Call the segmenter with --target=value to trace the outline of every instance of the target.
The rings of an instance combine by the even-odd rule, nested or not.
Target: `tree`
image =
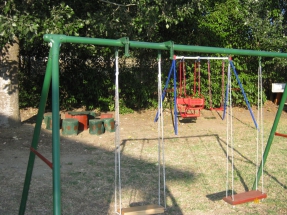
[[[225,1],[211,0],[174,0],[170,1],[158,0],[119,0],[115,1],[105,0],[91,0],[83,1],[65,0],[60,3],[55,0],[24,0],[10,0],[0,2],[0,8],[3,12],[0,16],[0,48],[13,44],[13,38],[17,37],[19,41],[20,53],[20,66],[18,70],[20,74],[20,103],[24,106],[37,106],[42,84],[43,73],[31,66],[32,62],[43,65],[48,54],[48,46],[44,43],[42,38],[44,34],[64,34],[70,36],[76,36],[118,39],[122,37],[127,37],[131,40],[152,42],[173,41],[177,44],[184,44],[219,47],[243,49],[255,49],[279,51],[285,51],[284,37],[286,30],[286,3],[282,0],[275,2],[265,0],[261,1],[253,0],[229,0]],[[60,89],[62,101],[60,105],[71,108],[75,105],[93,108],[99,107],[105,103],[112,107],[113,99],[112,92],[114,85],[114,72],[112,66],[113,48],[82,45],[65,44],[61,48],[61,84]],[[148,74],[147,70],[154,70],[147,64],[154,65],[157,53],[150,50],[139,50],[133,51],[131,48],[130,53],[134,59],[138,60],[133,68],[126,68],[126,74],[129,78],[121,92],[122,98],[137,107],[144,108],[153,104],[152,100],[156,77]],[[255,73],[247,72],[257,70],[258,61],[254,58],[237,57],[236,61],[240,74],[250,89],[256,77]],[[277,61],[268,59],[264,62],[269,71],[275,71],[283,77],[285,73],[283,67],[278,68]],[[169,59],[169,52],[163,52],[161,57]],[[281,77],[273,75],[267,78]],[[138,88],[139,84],[145,86]],[[128,104],[124,100],[122,104]],[[194,55],[199,53],[188,53]]]
[[[19,97],[18,84],[18,76],[19,54],[19,44],[17,38],[15,38],[13,44],[6,44],[2,51],[1,57],[2,65],[0,68],[0,96],[1,100],[0,107],[0,127],[20,126]]]
[[[251,4],[249,9],[250,13],[246,20],[251,30],[253,39],[255,43],[254,49],[261,50],[271,51],[276,52],[287,52],[286,41],[286,33],[287,27],[286,23],[287,17],[286,11],[287,7],[286,1],[282,0],[276,1],[272,1],[264,0],[262,1],[255,1]],[[263,58],[262,61],[263,65],[264,85],[266,92],[270,92],[270,97],[272,97],[271,90],[272,83],[277,83],[275,82],[284,83],[287,81],[286,74],[287,63],[286,59],[276,58]]]
[[[3,12],[0,16],[0,36],[1,63],[0,70],[1,74],[0,81],[0,95],[1,99],[0,108],[0,126],[5,127],[20,125],[19,102],[19,88],[18,84],[19,62],[19,52],[21,46],[21,51],[25,49],[30,51],[43,44],[42,37],[44,33],[49,33],[48,28],[51,33],[59,33],[63,30],[72,34],[74,33],[74,28],[77,31],[82,24],[76,21],[66,24],[65,19],[71,19],[73,12],[68,6],[61,4],[59,6],[53,7],[53,2],[35,1],[25,1],[11,0],[9,1],[1,1],[0,8]]]
[[[19,51],[19,41],[16,35],[11,33],[11,27],[15,26],[12,15],[7,9],[11,2],[4,2],[0,7],[2,11],[3,9],[3,14],[8,16],[0,15],[0,19],[1,25],[0,30],[1,40],[0,38],[1,57],[0,55],[2,64],[0,68],[0,95],[1,99],[0,108],[0,126],[3,127],[17,126],[20,125],[19,99],[18,82]]]

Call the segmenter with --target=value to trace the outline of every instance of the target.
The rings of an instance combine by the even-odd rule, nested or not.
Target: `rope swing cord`
[[[179,92],[178,97],[180,98],[184,97],[185,98],[187,97],[186,88],[186,64],[184,58],[182,58],[179,63]]]
[[[208,71],[208,77],[209,91],[209,101],[210,109],[213,109],[212,103],[212,99],[211,84],[211,77],[210,64],[210,60],[207,61]]]
[[[233,196],[234,196],[233,190],[234,186],[233,179],[234,177],[233,172],[234,174],[233,161],[233,157],[234,159],[233,152],[233,140],[232,113],[232,106],[231,87],[231,79],[230,66],[229,64],[228,69],[227,83],[226,96],[226,100],[227,116],[226,118],[227,122],[227,126],[226,133],[227,131],[226,137],[227,135],[226,154],[226,170],[227,168],[226,175],[226,197],[228,196],[229,182],[229,148],[231,148],[232,155],[231,156],[231,163],[232,171],[231,169],[232,175],[232,200],[234,200]]]
[[[186,86],[185,71],[185,63],[184,58],[180,60],[179,65],[179,92],[178,97],[182,97],[183,93],[185,98],[186,96]]]
[[[224,78],[225,72],[225,62],[226,61],[222,60],[222,88],[221,103],[221,110],[224,104],[224,82],[225,76]]]
[[[257,159],[256,172],[257,174],[259,167],[259,147],[261,143],[261,151],[262,167],[264,166],[264,158],[263,160],[264,151],[263,147],[264,143],[264,136],[263,117],[263,92],[262,73],[261,58],[259,58],[258,75],[258,102],[257,107],[258,105],[257,112],[257,118],[259,122],[260,127],[261,128],[256,130],[257,132]],[[264,182],[263,171],[264,173],[263,167],[262,169],[262,176],[261,180],[262,182],[261,186],[262,185],[261,189],[264,194]],[[256,190],[258,190],[258,175],[256,174]]]
[[[224,108],[224,82],[225,76],[224,78],[225,68],[225,64],[224,60],[222,60],[221,79],[221,96],[220,107],[218,108],[213,108],[212,93],[212,89],[211,72],[211,67],[209,58],[207,63],[208,69],[208,80],[209,96],[209,102],[210,110],[223,110]]]
[[[162,83],[161,76],[161,55],[159,51],[158,58],[158,111],[160,114],[158,122],[158,169],[159,173],[158,180],[158,205],[161,205],[161,167],[162,165],[163,185],[163,196],[164,208],[166,208],[166,186],[165,167],[165,163],[164,144],[164,137],[163,120],[162,91],[162,86],[161,81]]]
[[[120,128],[119,108],[119,81],[118,79],[119,75],[118,56],[118,51],[116,48],[115,55],[115,116],[116,120],[115,121],[115,213],[118,213],[117,209],[119,209],[121,215],[122,208],[121,195],[121,177],[120,160],[121,162],[120,153],[120,131],[119,126]]]
[[[198,88],[198,96],[201,96],[201,85],[200,87],[201,70],[200,72],[201,68],[200,59],[199,59],[195,61],[194,66],[194,81],[193,92],[193,96],[196,96],[197,90]]]
[[[194,65],[194,78],[193,91],[194,96],[196,93],[196,73],[197,67],[197,63],[195,60]]]
[[[116,78],[115,83],[115,113],[116,117],[115,124],[115,213],[118,213],[118,207],[120,215],[122,211],[122,206],[121,187],[121,160],[120,155],[121,157],[120,146],[120,128],[119,130],[120,124],[120,118],[119,111],[120,113],[119,106],[119,63],[118,50],[116,50],[115,53],[115,74]]]
[[[183,60],[180,60],[179,67],[179,95],[177,96],[181,97],[182,95],[182,74]]]

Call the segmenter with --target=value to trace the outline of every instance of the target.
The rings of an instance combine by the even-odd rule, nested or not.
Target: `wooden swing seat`
[[[193,98],[187,97],[189,98],[177,98],[177,104],[178,110],[181,116],[181,117],[185,118],[198,117],[200,116],[200,112],[204,107],[204,98]]]
[[[163,207],[159,205],[146,205],[144,206],[139,206],[127,208],[122,208],[121,213],[123,215],[144,215],[155,214],[159,214],[164,213],[164,207]],[[118,212],[120,212],[119,209]]]
[[[257,190],[252,190],[250,191],[229,196],[223,198],[224,201],[232,205],[236,205],[249,202],[258,200],[262,199],[267,198],[267,194]]]

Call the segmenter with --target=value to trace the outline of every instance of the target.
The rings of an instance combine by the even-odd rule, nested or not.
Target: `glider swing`
[[[177,106],[180,114],[183,118],[188,117],[196,117],[200,116],[200,112],[204,107],[205,100],[203,95],[201,93],[200,71],[201,67],[200,60],[207,60],[208,70],[209,97],[210,109],[213,110],[223,110],[224,85],[224,60],[228,60],[228,57],[201,57],[199,56],[195,57],[191,57],[179,56],[175,59],[181,59],[179,66],[179,74],[180,82],[179,80],[180,86],[179,95],[177,98]],[[222,76],[221,80],[222,84],[221,100],[222,100],[220,108],[213,108],[212,99],[211,81],[210,60],[222,60]],[[186,93],[185,63],[185,59],[195,59],[194,68],[194,77],[193,92],[192,96],[187,96]],[[182,93],[181,87],[184,89],[184,97],[181,97]]]
[[[121,161],[120,154],[121,156],[120,145],[120,129],[119,106],[119,87],[118,78],[119,74],[118,59],[118,51],[116,51],[116,67],[115,92],[115,116],[116,114],[115,131],[115,213],[121,215],[132,215],[153,214],[157,214],[164,213],[166,206],[166,197],[165,168],[164,145],[163,123],[162,104],[161,68],[161,55],[159,51],[158,58],[158,108],[159,116],[160,120],[158,120],[158,204],[154,204],[127,208],[122,208],[121,187]],[[163,192],[163,200],[161,200],[161,195]],[[160,205],[163,203],[164,206]]]
[[[238,81],[239,81],[235,68],[231,60],[230,59],[228,70],[228,77],[225,101],[225,111],[228,107],[227,122],[227,128],[226,161],[227,159],[226,166],[227,170],[226,187],[226,197],[223,198],[223,200],[232,205],[235,205],[253,201],[257,202],[261,199],[267,198],[267,194],[263,191],[263,176],[262,179],[262,191],[259,191],[257,186],[258,182],[258,177],[256,174],[256,189],[237,194],[234,194],[234,151],[232,118],[233,118],[232,106],[231,83],[231,79],[230,64],[232,67],[235,75]],[[262,158],[262,167],[263,165],[263,115],[262,108],[263,104],[262,99],[263,94],[262,91],[262,77],[261,62],[259,62],[258,75],[258,107],[257,116],[260,123],[260,128],[254,120],[256,126],[257,136],[257,142],[256,169],[258,172],[259,162],[259,142],[261,142]],[[228,196],[229,180],[229,148],[231,148],[231,165],[232,167],[231,172],[232,184],[231,195]],[[262,169],[262,175],[263,173],[263,167]]]
[[[195,57],[177,56],[173,56],[172,64],[169,71],[168,77],[165,84],[163,91],[162,90],[161,102],[163,102],[168,88],[169,83],[172,77],[173,77],[174,104],[174,130],[176,135],[178,134],[177,123],[177,117],[179,112],[181,117],[185,118],[190,117],[196,117],[200,116],[200,111],[204,108],[205,98],[201,95],[200,76],[200,60],[228,60],[228,57],[201,57],[199,56]],[[185,78],[186,73],[185,62],[186,59],[191,59],[195,60],[194,73],[194,78],[193,95],[188,96],[186,92],[186,76]],[[181,60],[179,64],[179,95],[177,95],[177,87],[176,62],[177,58]],[[159,112],[157,111],[154,122],[157,122],[159,116]],[[198,87],[198,92],[197,90]]]

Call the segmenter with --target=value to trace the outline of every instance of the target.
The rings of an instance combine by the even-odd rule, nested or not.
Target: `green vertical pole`
[[[255,179],[252,190],[255,190],[258,184],[258,182],[262,174],[262,169],[266,162],[273,140],[275,134],[284,106],[284,104],[287,98],[287,85],[286,83],[284,90],[284,92],[282,96],[281,101],[278,108],[273,124],[271,131],[269,135],[268,141],[265,148],[263,156],[263,165],[261,161],[261,163],[257,173],[257,181],[255,177]]]
[[[45,109],[47,99],[49,91],[51,80],[51,68],[52,62],[51,57],[52,55],[50,50],[45,76],[43,85],[39,107],[36,121],[36,125],[35,125],[33,137],[31,145],[34,149],[37,149],[41,128],[42,121]],[[32,152],[30,152],[28,164],[27,168],[26,173],[23,191],[22,194],[21,202],[19,210],[19,215],[24,215],[26,207],[26,204],[28,196],[31,179],[32,174],[34,165],[35,158],[35,154]]]
[[[60,136],[59,113],[59,57],[60,43],[59,39],[55,38],[56,39],[51,42],[52,46],[52,114],[52,150],[53,172],[53,211],[54,215],[61,215],[61,194],[60,171]]]

